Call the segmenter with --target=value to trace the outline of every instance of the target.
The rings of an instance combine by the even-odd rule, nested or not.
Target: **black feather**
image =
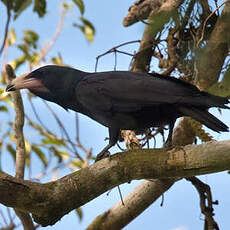
[[[215,117],[208,112],[209,107],[217,107],[227,109],[226,103],[230,103],[227,98],[215,96],[201,91],[193,85],[182,80],[157,74],[151,74],[137,73],[126,71],[116,71],[92,73],[87,73],[67,67],[53,66],[44,66],[30,73],[26,78],[39,78],[43,84],[46,90],[42,91],[30,90],[35,94],[45,99],[56,103],[67,109],[71,109],[86,115],[109,128],[110,144],[103,149],[98,158],[103,157],[107,150],[117,142],[119,133],[121,129],[130,129],[139,131],[156,126],[169,125],[170,129],[167,144],[171,146],[172,132],[174,124],[177,118],[184,116],[189,116],[199,121],[211,129],[218,132],[223,131],[228,131],[228,127]]]

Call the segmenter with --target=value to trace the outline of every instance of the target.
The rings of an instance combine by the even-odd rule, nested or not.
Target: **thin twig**
[[[12,210],[8,207],[7,208],[7,212],[9,219],[12,224],[13,220],[14,222],[15,216],[14,214],[13,218],[10,211]]]
[[[3,213],[2,209],[0,209],[0,214],[2,218],[5,225],[7,225],[8,224],[6,219]]]
[[[15,174],[16,178],[20,178],[23,179],[24,177],[25,164],[26,154],[25,144],[23,131],[24,121],[24,111],[22,99],[21,95],[19,91],[17,91],[12,93],[12,95],[15,111],[15,116],[14,131],[16,146],[16,170]],[[24,228],[24,230],[34,230],[34,227],[33,222],[29,214],[21,211],[17,209],[13,209],[21,221]],[[16,77],[13,69],[10,65],[6,65],[5,67],[6,75],[6,79],[7,83],[9,83]]]
[[[14,130],[16,146],[16,177],[19,178],[24,178],[25,160],[26,153],[25,146],[23,130],[24,122],[24,111],[23,104],[20,92],[16,91],[11,94],[12,96],[15,109],[15,117]],[[12,68],[10,65],[6,65],[6,73],[7,73],[6,77],[7,83],[9,83],[16,77]]]
[[[116,144],[119,149],[124,152],[127,151],[126,149],[122,148],[118,142]]]
[[[209,186],[198,179],[199,178],[194,177],[190,177],[185,179],[189,181],[195,186],[199,194],[200,198],[200,204],[201,210],[203,214],[205,217],[205,222],[204,229],[211,230],[219,230],[219,227],[217,223],[213,218],[214,214],[213,204],[217,205],[218,203],[218,201],[213,201],[212,198],[211,190]]]
[[[65,135],[68,141],[71,145],[73,149],[76,156],[82,161],[84,161],[82,157],[81,157],[77,151],[76,147],[75,146],[72,142],[70,137],[67,131],[62,123],[58,117],[48,104],[46,101],[42,100],[43,102],[47,107],[55,119],[59,126],[61,128]]]
[[[116,71],[117,67],[117,51],[115,49],[114,56],[115,60],[114,67],[114,71]]]
[[[140,21],[141,22],[146,25],[150,26],[154,24],[144,21],[144,19],[142,20],[141,18]]]
[[[76,138],[77,146],[86,154],[86,158],[85,156],[83,167],[85,167],[89,165],[89,161],[92,155],[92,148],[91,148],[88,150],[83,146],[80,140],[79,131],[79,120],[77,112],[75,116],[76,132]]]
[[[119,193],[122,205],[125,206],[125,205],[122,195],[121,190],[119,185],[117,186]]]
[[[162,199],[160,205],[162,207],[163,207],[164,201],[164,192],[161,197]]]
[[[40,54],[39,55],[38,61],[39,60],[43,59],[52,48],[55,44],[62,30],[64,24],[64,20],[66,13],[66,9],[62,8],[64,9],[62,10],[58,26],[57,27],[57,28],[52,40],[49,42],[48,46],[43,49],[42,50]]]
[[[140,42],[140,40],[132,40],[134,41],[125,42],[116,46],[113,47],[105,52],[101,54],[96,57],[95,72],[97,72],[97,68],[99,59],[104,56],[108,54],[113,52],[117,52],[125,54],[130,56],[134,56],[132,54],[124,52],[125,51],[118,51],[117,49],[123,46],[128,45],[134,43]]]
[[[13,223],[8,224],[6,227],[4,227],[0,228],[0,230],[13,230],[18,227]]]
[[[230,2],[230,0],[228,0],[224,2],[213,11],[205,20],[202,28],[201,37],[198,41],[197,43],[197,47],[199,47],[199,46],[202,41],[204,37],[204,33],[207,21],[211,18],[213,14],[217,11],[225,4]]]
[[[50,133],[50,131],[45,125],[40,118],[32,101],[30,99],[29,102],[31,106],[33,112],[36,118],[42,127]]]
[[[7,0],[6,3],[7,1],[7,19],[5,29],[4,35],[4,39],[2,45],[0,49],[0,55],[1,55],[4,49],[7,39],[8,32],[9,28],[9,25],[11,17],[10,9],[8,5],[9,4]]]

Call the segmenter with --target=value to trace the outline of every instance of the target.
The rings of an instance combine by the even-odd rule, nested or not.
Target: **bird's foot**
[[[172,142],[173,141],[168,141],[168,140],[163,144],[163,148],[172,148],[173,147]]]
[[[105,151],[101,151],[96,157],[95,162],[96,162],[102,159],[110,156],[110,152],[107,150]]]

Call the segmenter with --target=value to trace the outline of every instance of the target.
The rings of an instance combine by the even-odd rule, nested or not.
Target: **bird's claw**
[[[173,147],[172,142],[173,141],[168,141],[168,140],[163,144],[163,148],[172,148]]]
[[[95,162],[96,162],[102,159],[110,156],[110,152],[108,150],[106,151],[101,151],[96,157]]]

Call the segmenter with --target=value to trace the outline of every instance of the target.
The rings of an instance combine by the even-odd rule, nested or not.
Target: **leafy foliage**
[[[15,11],[14,19],[16,20],[21,13],[32,4],[32,0],[25,0],[23,1],[18,1],[16,10]]]
[[[84,18],[85,17],[81,17],[78,19],[80,19],[82,23],[81,25],[76,23],[73,24],[73,25],[81,30],[85,36],[85,37],[89,42],[93,42],[94,40],[95,33],[95,29],[91,22]]]
[[[85,10],[84,2],[81,0],[73,0],[73,1],[78,7],[82,15],[84,14]]]
[[[217,21],[218,14],[214,14],[206,23],[204,38],[199,47],[198,40],[201,38],[204,21],[207,17],[206,5],[201,1],[184,1],[184,3],[167,17],[163,14],[153,23],[152,30],[153,37],[151,42],[155,46],[151,48],[151,59],[159,63],[159,70],[168,74],[178,74],[187,81],[195,83],[196,74],[196,59],[197,55],[203,52]],[[30,93],[25,99],[33,115],[27,115],[27,109],[25,118],[26,122],[25,134],[26,152],[26,167],[30,172],[32,162],[30,157],[35,156],[42,166],[43,172],[39,179],[45,176],[61,170],[67,168],[72,171],[78,170],[84,166],[84,161],[76,157],[79,151],[85,158],[87,151],[79,145],[78,138],[69,137],[65,132],[65,127],[58,122],[54,112],[52,119],[57,122],[60,132],[56,132],[50,129],[50,125],[43,121],[40,117],[41,113],[37,110],[36,106],[38,101]],[[34,69],[36,66],[48,63],[53,63],[59,65],[66,65],[60,53],[49,55],[45,52],[48,50],[46,46],[41,45],[45,38],[33,27],[25,30],[22,38],[17,35],[13,24],[8,32],[6,47],[11,51],[16,49],[20,51],[18,55],[10,63],[16,71],[22,66],[28,68],[25,72]],[[5,118],[1,121],[0,140],[0,153],[6,153],[12,156],[14,162],[16,158],[16,153],[13,135],[13,126],[12,115],[13,104],[10,96],[4,94],[5,81],[4,74],[2,72],[0,94],[0,116]],[[0,0],[6,7],[7,11],[12,15],[15,20],[23,16],[23,12],[27,9],[31,9],[41,18],[47,14],[47,5],[49,2],[45,0]],[[66,12],[77,7],[78,21],[72,25],[82,32],[88,42],[93,42],[95,37],[95,27],[85,16],[85,6],[83,0],[73,0],[71,5],[68,1],[63,3],[63,7]],[[210,89],[220,95],[229,96],[230,67],[229,60],[223,72],[223,78]],[[203,130],[200,123],[191,121],[191,126],[196,134],[203,142],[213,139],[208,133]],[[145,65],[146,70],[150,70],[153,65],[155,70],[155,63],[149,63]],[[82,209],[77,209],[76,212],[80,220],[82,219]],[[148,143],[148,135],[143,139],[143,143]],[[55,43],[57,40],[51,40],[49,44]],[[4,51],[7,57],[8,49]],[[34,174],[30,177],[34,180]],[[135,55],[129,54],[132,58]],[[89,160],[93,158],[90,155]]]
[[[83,216],[82,208],[78,208],[77,210],[76,208],[76,212],[78,217],[80,221],[82,220]]]
[[[15,44],[17,37],[16,38],[16,33],[14,29],[14,28],[10,30],[8,34],[7,42],[9,46],[11,46]]]
[[[38,157],[41,161],[43,163],[44,167],[47,167],[48,165],[47,158],[45,154],[42,150],[38,145],[32,145],[32,147],[31,147],[33,151]]]
[[[65,166],[72,170],[75,170],[83,167],[82,161],[75,158],[76,147],[73,140],[63,137],[63,133],[58,134],[49,130],[40,120],[38,112],[33,105],[34,97],[29,94],[27,98],[33,109],[35,119],[30,117],[26,114],[26,127],[32,128],[34,135],[39,137],[35,139],[29,135],[25,140],[26,150],[26,167],[31,168],[31,156],[34,155],[39,159],[45,170],[50,167],[50,163],[54,161],[56,162],[55,171],[59,170],[59,165]],[[31,69],[40,64],[46,55],[46,47],[42,48],[39,44],[42,36],[33,29],[25,29],[23,36],[19,41],[19,39],[14,28],[12,28],[8,33],[7,40],[6,40],[8,49],[16,49],[20,50],[20,54],[15,59],[10,61],[9,64],[16,70],[20,67],[28,63],[30,68]],[[33,5],[33,11],[39,15],[39,17],[44,17],[46,13],[47,1],[45,0],[39,1],[41,0],[11,0],[9,1],[1,0],[13,15],[15,20],[23,14],[24,10]],[[11,121],[5,124],[5,129],[8,130],[4,133],[0,133],[1,146],[11,155],[14,162],[16,158],[16,153],[13,134],[13,123]],[[0,115],[8,116],[12,112],[13,106],[10,95],[4,95],[4,84],[0,90]],[[94,34],[95,30],[92,24],[83,17],[79,20],[83,22],[86,31],[83,33],[88,34],[87,38],[92,41],[92,34]],[[59,52],[57,55],[48,58],[52,63],[60,65],[65,65]],[[85,11],[85,7],[83,1],[74,1],[74,3],[79,9],[82,16]],[[65,11],[72,9],[71,4],[63,2],[63,6]],[[4,71],[1,78],[1,83],[5,84]],[[91,30],[94,32],[89,32]]]
[[[22,12],[26,9],[32,4],[32,0],[1,0],[5,5],[9,11],[13,11],[14,13],[14,18],[15,20],[20,16]],[[33,11],[37,13],[40,16],[38,17],[43,17],[46,13],[46,0],[34,0],[34,6]]]
[[[35,0],[34,2],[34,6],[33,10],[38,13],[39,17],[43,17],[45,15],[46,11],[46,0]]]

